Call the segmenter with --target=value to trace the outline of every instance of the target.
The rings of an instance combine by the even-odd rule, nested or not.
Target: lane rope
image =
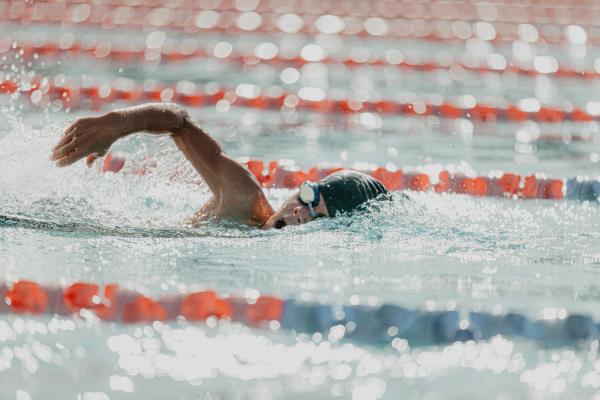
[[[40,56],[79,55],[86,55],[101,59],[109,59],[114,62],[133,62],[156,61],[160,55],[160,61],[173,62],[181,62],[193,59],[213,59],[249,65],[263,64],[280,66],[289,65],[300,67],[317,62],[329,65],[340,64],[350,68],[371,67],[391,67],[409,71],[428,72],[439,70],[464,71],[480,74],[496,73],[503,74],[516,74],[531,77],[545,76],[553,78],[594,79],[600,78],[600,72],[593,69],[579,69],[551,64],[526,66],[512,64],[500,55],[498,60],[484,64],[468,64],[460,62],[441,63],[436,61],[406,60],[400,52],[391,52],[382,58],[369,55],[341,58],[325,55],[317,59],[302,56],[302,52],[296,54],[284,56],[280,54],[270,46],[268,52],[262,50],[259,43],[254,52],[244,51],[233,52],[225,56],[215,55],[213,50],[197,49],[186,49],[189,43],[182,43],[179,49],[153,48],[132,49],[123,47],[128,44],[112,44],[106,41],[88,41],[84,43],[72,41],[64,44],[48,41],[36,44],[19,42],[17,47],[8,47],[0,48],[0,54],[10,52],[21,54],[26,59],[32,59],[35,53]],[[12,41],[9,37],[4,41]]]
[[[255,3],[241,4],[227,0],[205,4],[191,1],[175,1],[165,2],[161,0],[147,1],[136,1],[110,0],[96,4],[124,7],[138,7],[161,8],[157,13],[165,14],[164,10],[173,11],[181,10],[192,11],[239,12],[280,13],[293,13],[302,17],[329,15],[341,17],[367,18],[371,17],[400,18],[411,20],[462,22],[490,21],[511,24],[527,23],[563,26],[575,24],[597,25],[597,15],[600,11],[600,7],[591,0],[586,6],[583,1],[568,1],[561,4],[555,1],[550,5],[533,1],[524,1],[517,3],[495,1],[484,7],[468,1],[455,1],[442,3],[431,1],[374,1],[357,3],[310,1],[281,2],[276,0],[270,1],[263,0]],[[72,12],[82,5],[82,1],[67,0],[57,4],[49,1],[37,0],[38,7],[70,7],[65,11]]]
[[[398,169],[392,164],[384,167],[361,163],[350,165],[349,168],[369,174],[379,180],[389,191],[413,191],[461,194],[480,197],[497,197],[515,199],[533,199],[598,201],[600,196],[600,180],[587,177],[578,177],[567,179],[550,178],[543,174],[524,175],[497,171],[484,176],[467,175],[435,167],[440,172],[423,172],[412,168]],[[278,188],[295,189],[305,180],[318,181],[330,174],[346,168],[338,165],[324,164],[312,167],[307,170],[301,170],[292,160],[273,161],[267,162],[249,159],[241,161],[255,177],[263,188]],[[126,157],[108,153],[101,162],[102,172],[124,172],[137,175],[144,175],[156,167],[156,163],[151,161],[143,165],[130,162]]]
[[[340,23],[352,25],[354,33],[359,33],[361,28],[374,36],[382,35],[379,31],[369,32],[374,29],[373,22],[382,20],[385,25],[393,20],[407,24],[425,24],[432,30],[452,31],[457,36],[465,38],[476,37],[478,29],[482,23],[492,28],[501,35],[510,36],[518,35],[523,26],[532,27],[544,38],[544,32],[552,32],[548,36],[556,41],[564,34],[564,39],[569,40],[567,29],[571,26],[577,26],[593,32],[599,25],[600,7],[582,7],[577,4],[572,4],[567,7],[515,4],[492,4],[482,7],[470,2],[383,2],[379,1],[348,5],[337,2],[319,2],[299,3],[292,6],[276,2],[270,5],[263,1],[253,5],[239,5],[233,2],[224,1],[209,4],[193,3],[137,2],[110,1],[96,4],[97,7],[119,8],[119,12],[140,15],[145,11],[150,23],[158,26],[165,20],[172,20],[177,13],[200,13],[205,12],[222,14],[228,17],[238,17],[244,13],[256,13],[277,18],[283,15],[293,14],[294,18],[314,22],[321,18],[322,33],[331,33],[332,27]],[[39,0],[28,9],[22,3],[14,2],[7,8],[12,14],[27,12],[38,15],[48,8],[54,13],[64,13],[74,16],[78,22],[93,12],[88,5],[76,1],[54,2]]]
[[[152,9],[147,7],[128,7],[108,5],[93,5],[83,13],[77,11],[78,7],[55,9],[51,7],[35,7],[26,3],[24,7],[8,7],[4,11],[0,10],[0,21],[18,23],[22,25],[39,24],[60,24],[64,26],[94,26],[103,29],[123,28],[132,29],[171,29],[183,31],[187,33],[210,32],[224,34],[247,34],[253,32],[267,34],[300,33],[312,36],[322,33],[317,24],[317,16],[306,16],[304,19],[296,15],[293,21],[289,20],[289,14],[243,12],[237,13],[203,11],[191,16],[189,10],[179,10],[168,15],[156,15]],[[423,40],[444,43],[461,43],[471,39],[477,38],[493,43],[511,43],[521,39],[534,42],[541,40],[553,45],[567,43],[596,45],[600,43],[600,36],[587,34],[582,26],[569,25],[564,29],[543,29],[551,33],[541,32],[531,25],[535,31],[530,29],[524,34],[517,24],[510,29],[496,29],[488,22],[492,28],[472,28],[466,21],[461,29],[453,29],[452,22],[442,21],[434,25],[422,20],[412,20],[399,18],[387,19],[378,18],[375,22],[371,18],[361,21],[347,18],[340,30],[329,33],[350,36]]]
[[[206,85],[207,90],[201,90],[193,83],[187,81],[186,88],[178,89],[177,85],[169,86],[154,81],[151,88],[144,85],[136,85],[131,81],[116,80],[113,84],[80,86],[76,84],[55,85],[52,78],[39,82],[23,83],[18,84],[8,79],[0,83],[0,94],[16,94],[28,96],[36,106],[59,99],[69,109],[77,108],[84,101],[88,102],[87,107],[96,109],[117,101],[129,103],[137,103],[147,101],[172,101],[192,107],[200,107],[219,104],[228,110],[231,105],[259,109],[284,109],[290,111],[297,109],[327,113],[360,113],[369,112],[387,115],[402,115],[422,117],[435,116],[450,119],[464,118],[484,122],[521,122],[529,120],[544,123],[560,124],[566,121],[587,122],[600,120],[600,109],[594,109],[594,114],[575,107],[569,110],[553,107],[527,104],[532,111],[525,110],[515,103],[503,107],[481,104],[463,107],[446,101],[438,105],[427,101],[401,102],[393,100],[361,101],[352,98],[340,99],[326,98],[324,92],[300,91],[296,94],[283,91],[279,86],[274,90],[262,90],[253,84],[240,85],[235,89],[225,89],[214,83]]]
[[[35,315],[57,315],[92,314],[105,321],[128,324],[148,324],[158,321],[172,321],[182,317],[191,322],[204,322],[210,319],[226,319],[256,328],[291,331],[310,334],[320,333],[325,338],[339,340],[343,338],[373,345],[394,344],[394,340],[406,340],[411,346],[428,345],[440,345],[457,342],[486,340],[498,335],[507,337],[528,339],[547,346],[575,345],[600,338],[599,325],[588,315],[567,313],[566,309],[548,308],[541,311],[539,317],[531,318],[519,313],[486,312],[480,311],[460,312],[453,303],[439,309],[430,302],[425,310],[412,309],[393,304],[375,305],[370,298],[367,304],[360,304],[360,298],[353,296],[351,304],[340,306],[294,299],[286,299],[255,293],[253,297],[231,295],[223,296],[212,290],[172,294],[156,299],[114,284],[101,285],[83,282],[75,282],[63,287],[59,285],[43,285],[29,280],[18,280],[11,283],[0,282],[0,314]]]

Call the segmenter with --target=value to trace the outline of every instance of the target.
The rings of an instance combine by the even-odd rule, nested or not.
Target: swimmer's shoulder
[[[262,192],[253,198],[247,199],[243,204],[225,204],[215,196],[211,197],[185,224],[193,227],[209,223],[224,223],[231,222],[235,224],[241,224],[252,227],[262,227],[273,213],[272,207]]]

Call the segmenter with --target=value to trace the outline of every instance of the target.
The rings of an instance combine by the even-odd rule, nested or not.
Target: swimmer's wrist
[[[115,131],[116,139],[122,138],[132,133],[143,131],[151,133],[162,133],[169,132],[175,135],[185,128],[189,120],[188,112],[181,106],[171,103],[152,103],[113,111],[106,114],[107,126],[111,127]]]
[[[111,137],[113,141],[115,141],[127,136],[131,133],[135,131],[131,129],[130,125],[130,121],[126,117],[123,112],[123,110],[115,110],[107,113],[103,116],[106,120],[106,131],[107,135]]]

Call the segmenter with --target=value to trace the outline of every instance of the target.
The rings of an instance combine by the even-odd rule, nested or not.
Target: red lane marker
[[[473,66],[462,63],[441,64],[433,61],[415,62],[393,62],[379,58],[370,58],[364,61],[357,61],[351,58],[339,59],[328,56],[319,61],[326,64],[341,64],[353,68],[369,66],[383,67],[384,66],[420,72],[460,68],[477,74],[496,73],[514,73],[531,77],[536,76],[546,76],[556,78],[585,79],[595,79],[600,77],[600,73],[594,70],[577,70],[567,67],[558,67],[555,72],[543,73],[534,69],[513,65],[500,69],[482,65]],[[96,45],[89,45],[84,49],[80,44],[76,43],[60,48],[58,44],[49,42],[39,45],[19,42],[18,48],[6,50],[9,51],[23,51],[23,58],[31,58],[35,54],[46,56],[58,56],[62,54],[83,55],[92,56],[102,60],[112,60],[132,62],[140,61],[145,62],[144,51],[121,49],[110,49],[99,55],[96,51]],[[202,50],[191,52],[185,52],[177,50],[171,50],[160,53],[161,59],[167,62],[179,62],[194,59],[215,59],[225,62],[233,62],[245,64],[251,59],[253,64],[258,63],[279,66],[288,64],[301,67],[311,62],[301,57],[291,58],[278,55],[270,58],[260,58],[248,53],[234,53],[224,58],[215,57]],[[462,111],[453,109],[451,105],[444,105],[438,107],[438,111],[442,114],[456,114]],[[16,86],[4,88],[0,87],[0,91],[11,92],[16,91]],[[385,109],[386,103],[377,106]],[[482,107],[476,111],[486,112]],[[201,97],[197,103],[202,104]],[[189,99],[190,103],[196,100]]]
[[[480,9],[476,3],[468,1],[453,1],[440,4],[439,2],[401,1],[384,2],[378,1],[359,4],[350,2],[324,2],[313,3],[299,2],[262,1],[253,9],[235,7],[232,2],[224,1],[204,5],[197,2],[181,2],[171,3],[158,0],[139,2],[112,1],[96,4],[97,8],[111,11],[117,7],[120,14],[118,21],[122,21],[126,15],[137,16],[153,13],[157,8],[162,12],[163,18],[156,20],[156,24],[164,24],[164,20],[175,19],[183,15],[202,12],[214,12],[232,17],[237,16],[243,12],[256,12],[260,15],[292,13],[306,20],[314,20],[318,17],[327,14],[346,19],[367,19],[373,17],[403,19],[409,23],[413,22],[420,23],[425,22],[434,27],[438,24],[457,22],[474,23],[482,21]],[[580,1],[545,4],[524,1],[517,4],[502,2],[491,2],[495,16],[491,22],[497,28],[512,27],[519,24],[529,23],[544,29],[574,25],[592,27],[600,14],[600,9],[596,3],[590,2],[587,6]],[[39,15],[47,9],[58,15],[68,15],[77,22],[85,19],[87,9],[78,8],[82,3],[75,1],[65,1],[57,4],[49,1],[38,0],[28,8],[23,4],[13,3],[13,8],[8,10],[14,14],[24,13],[32,17]],[[88,18],[92,18],[94,13],[90,12]]]
[[[22,314],[23,313],[40,314],[45,312],[48,302],[48,297],[42,286],[34,282],[28,281],[18,281],[13,284],[12,288],[7,291],[6,296],[7,303],[10,304],[11,310],[16,313]]]
[[[246,309],[246,315],[245,315],[247,323],[254,326],[270,321],[281,321],[283,312],[283,308],[284,300],[270,296],[262,296],[258,298],[254,304],[249,304]]]
[[[217,293],[211,290],[186,294],[174,294],[158,299],[151,298],[134,291],[119,288],[114,284],[107,284],[102,294],[98,285],[84,282],[76,282],[64,288],[57,286],[44,286],[32,281],[22,280],[14,282],[10,287],[0,281],[0,312],[40,314],[71,314],[86,310],[96,313],[101,319],[118,322],[135,323],[171,320],[181,316],[191,321],[203,321],[210,317],[234,319],[253,326],[259,326],[270,321],[282,321],[284,300],[271,296],[260,296],[256,301],[244,298],[221,299]],[[49,308],[47,293],[55,293],[57,298],[61,298],[64,304]],[[237,304],[241,314],[234,316],[233,303]]]
[[[584,121],[593,121],[599,118],[576,108],[569,112],[557,108],[543,107],[538,112],[527,112],[520,109],[515,105],[510,105],[505,108],[479,104],[472,107],[462,108],[446,103],[446,110],[455,110],[451,112],[440,113],[438,106],[428,103],[420,102],[418,114],[414,105],[387,100],[388,106],[384,111],[378,108],[379,102],[366,102],[350,106],[357,101],[345,99],[338,100],[326,99],[321,101],[302,100],[297,102],[296,108],[319,112],[330,112],[351,113],[368,111],[379,112],[386,114],[402,114],[414,116],[426,116],[435,114],[448,118],[459,118],[463,116],[484,122],[497,121],[505,121],[516,122],[530,120],[548,123],[561,123],[565,120]],[[169,91],[171,100],[189,105],[188,98],[204,98],[202,106],[213,105],[225,98],[227,93],[235,93],[235,89],[223,90],[211,94],[198,90],[193,93],[180,94],[175,87],[166,87],[145,92],[140,86],[129,90],[120,90],[124,95],[118,100],[131,102],[146,101],[162,101],[164,91]],[[46,96],[51,100],[67,101],[70,108],[76,108],[79,102],[84,99],[92,100],[93,104],[98,107],[103,104],[112,104],[115,100],[111,94],[117,92],[117,88],[93,86],[83,88],[72,86],[56,86],[48,83]],[[275,97],[261,96],[251,99],[233,95],[229,104],[252,108],[266,109],[280,109],[281,99],[290,96],[298,97],[293,93],[282,93]],[[117,170],[122,167],[119,160],[110,159],[104,167],[108,170]],[[31,90],[23,90],[22,94],[30,94]],[[108,95],[102,97],[100,93],[110,91]]]
[[[411,190],[416,191],[434,191],[438,193],[449,193],[464,194],[473,196],[502,197],[525,199],[564,199],[564,180],[540,177],[534,175],[525,177],[516,174],[504,173],[499,176],[481,176],[471,177],[443,170],[434,176],[417,172],[407,172],[400,169],[390,169],[383,167],[377,167],[372,169],[354,168],[351,165],[350,169],[355,169],[368,174],[381,181],[386,188],[391,191]],[[312,167],[307,170],[302,170],[294,164],[279,165],[277,161],[270,161],[267,165],[261,160],[249,160],[244,163],[263,188],[284,188],[291,189],[296,188],[306,180],[317,181],[328,175],[345,168],[340,166],[332,167]],[[216,294],[211,291],[197,295],[209,304]],[[138,170],[134,168],[127,173],[138,174]],[[207,318],[203,313],[200,319]],[[150,168],[144,168],[144,174]],[[195,301],[193,297],[188,301]]]
[[[50,24],[96,26],[105,29],[121,28],[138,29],[168,29],[182,30],[188,33],[207,32],[226,34],[245,34],[250,33],[281,34],[286,32],[279,29],[277,19],[282,15],[271,13],[253,14],[247,22],[239,23],[247,13],[235,12],[223,12],[223,17],[218,13],[210,22],[197,24],[196,20],[200,15],[191,15],[186,11],[173,13],[170,18],[153,18],[153,8],[145,7],[130,7],[134,12],[124,12],[123,6],[103,5],[91,5],[88,11],[79,15],[75,5],[70,7],[62,6],[61,10],[48,7],[27,5],[23,7],[8,7],[0,16],[0,20],[16,22],[26,25],[39,23]],[[468,28],[465,34],[456,35],[449,21],[439,20],[437,24],[445,24],[443,30],[423,19],[414,20],[395,18],[385,20],[386,30],[369,31],[366,27],[367,20],[347,24],[339,34],[344,35],[380,38],[398,38],[433,41],[445,43],[463,42],[476,37],[471,31],[471,26],[467,22]],[[517,24],[513,24],[512,29],[507,29],[504,22],[500,30],[500,24],[488,42],[499,43],[508,43],[520,39]],[[545,25],[540,25],[540,29],[536,30],[538,38],[552,44],[571,43],[562,33],[562,29],[558,29],[558,33],[552,34],[545,33],[545,31],[557,31],[553,29],[547,29]],[[320,33],[315,24],[317,16],[306,16],[297,32],[313,36]],[[586,43],[595,44],[600,43],[600,36],[587,37]],[[548,24],[552,28],[558,25]]]
[[[82,309],[92,309],[100,307],[100,303],[93,300],[98,299],[99,293],[99,289],[98,285],[80,282],[76,282],[64,290],[64,301],[68,308],[73,312],[77,312]]]
[[[212,316],[219,318],[231,318],[233,314],[232,307],[224,300],[219,298],[216,292],[212,291],[206,291],[204,292],[198,292],[189,294],[185,296],[181,305],[180,314],[190,321],[203,321]]]
[[[123,313],[123,322],[128,323],[150,322],[157,321],[163,321],[167,320],[167,312],[163,306],[159,302],[147,297],[140,295],[126,304]]]

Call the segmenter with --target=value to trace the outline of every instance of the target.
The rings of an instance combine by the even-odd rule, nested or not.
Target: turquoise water
[[[181,223],[206,201],[209,193],[168,138],[131,137],[114,148],[140,161],[149,155],[159,167],[145,177],[102,173],[79,163],[67,169],[55,169],[49,159],[50,149],[70,121],[91,111],[40,110],[24,101],[3,97],[0,115],[0,213],[77,227],[73,230],[0,227],[0,265],[3,278],[53,283],[75,280],[117,283],[156,296],[174,291],[213,288],[225,293],[254,290],[283,297],[299,297],[346,305],[354,295],[363,303],[387,302],[419,308],[517,311],[533,318],[549,306],[600,318],[598,287],[600,209],[595,203],[526,201],[414,192],[369,217],[322,221],[271,232],[214,223],[189,231]],[[149,326],[125,326],[103,323],[86,314],[77,318],[0,317],[0,398],[162,399],[329,398],[375,399],[552,398],[592,398],[600,386],[598,342],[549,349],[528,340],[497,337],[487,341],[411,348],[404,343],[377,348],[349,341],[249,328],[229,323],[189,324],[183,321]],[[325,160],[349,165],[358,162],[430,168],[452,164],[465,171],[544,172],[555,177],[598,176],[598,125],[470,124],[466,121],[389,117],[374,127],[353,116],[298,113],[293,115],[236,108],[224,114],[210,107],[190,111],[232,156],[266,159],[294,158],[304,168]],[[177,71],[141,65],[125,73],[116,66],[78,58],[59,64],[20,66],[77,79],[84,69],[99,81],[127,74],[141,78],[182,79]],[[415,82],[412,91],[431,84],[427,74],[403,74],[403,80]],[[534,97],[545,81],[532,79],[520,87],[524,97]],[[364,78],[374,92],[386,85],[375,71],[364,71]],[[549,99],[568,95],[571,88],[560,81],[552,82]],[[260,76],[247,70],[230,81],[262,84]],[[228,64],[215,64],[210,80],[228,79]],[[266,196],[277,206],[290,192],[271,189]],[[541,137],[528,144],[515,139],[523,129]],[[570,134],[587,134],[588,142],[570,142]],[[595,98],[592,86],[573,100]],[[549,134],[564,136],[565,141],[547,142],[542,139]],[[466,87],[455,82],[449,90],[451,95]],[[265,71],[265,81],[274,84],[272,71]],[[342,85],[343,77],[337,75],[330,86]],[[183,168],[183,179],[172,180],[173,174]]]

